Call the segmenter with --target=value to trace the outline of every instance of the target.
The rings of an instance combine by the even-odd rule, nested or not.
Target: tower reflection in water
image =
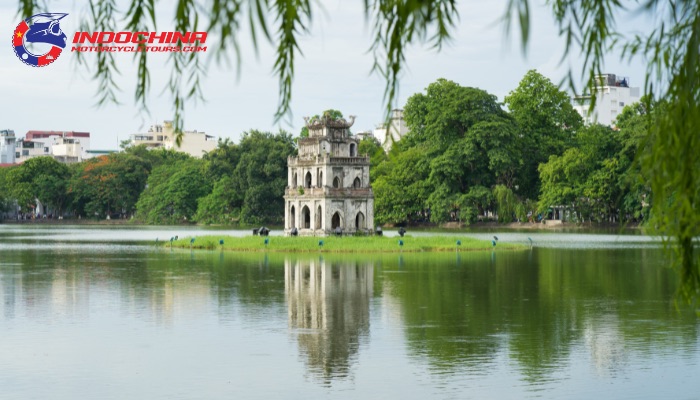
[[[373,264],[353,261],[326,261],[322,256],[317,259],[285,259],[285,289],[288,307],[288,316],[289,324],[298,341],[300,352],[306,359],[307,367],[311,374],[329,384],[334,379],[349,377],[351,368],[357,361],[358,351],[368,338],[370,316],[368,311],[373,290]]]

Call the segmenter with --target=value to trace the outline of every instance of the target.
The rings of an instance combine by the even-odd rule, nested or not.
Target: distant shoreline
[[[544,223],[517,222],[507,223],[501,223],[495,222],[478,222],[470,225],[453,222],[441,224],[409,224],[406,228],[417,230],[438,230],[455,231],[477,229],[510,230],[556,230],[569,229],[573,230],[600,229],[645,229],[638,223],[622,225],[611,223],[595,223],[591,222],[580,224],[556,221],[548,221]],[[130,226],[138,227],[143,226],[188,226],[226,228],[241,230],[251,229],[259,225],[225,225],[215,224],[209,225],[193,223],[165,224],[167,225],[148,224],[129,219],[96,220],[92,219],[46,219],[26,220],[2,219],[0,224],[17,225],[63,225]],[[389,229],[397,228],[402,225],[387,224],[382,228]],[[283,228],[272,225],[272,230],[279,230]]]

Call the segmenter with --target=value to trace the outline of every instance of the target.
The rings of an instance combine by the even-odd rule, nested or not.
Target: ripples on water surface
[[[169,251],[145,242],[161,237],[213,234],[206,230],[174,228],[55,228],[0,225],[0,328],[0,386],[4,399],[240,398],[496,398],[697,398],[700,370],[699,323],[691,311],[674,309],[676,275],[665,267],[657,241],[644,236],[496,232],[501,242],[525,242],[529,235],[535,243],[533,250],[431,254],[347,255],[236,254],[213,251]],[[494,233],[468,233],[475,237],[490,238]]]

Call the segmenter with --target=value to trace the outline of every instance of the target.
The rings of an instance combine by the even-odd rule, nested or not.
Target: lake
[[[666,267],[659,242],[643,235],[519,232],[454,232],[454,236],[488,238],[497,235],[500,242],[533,243],[531,250],[507,251],[393,254],[295,254],[173,250],[153,246],[173,235],[246,235],[250,232],[176,227],[81,227],[33,225],[0,225],[0,386],[3,399],[229,399],[233,398],[436,399],[558,398],[563,399],[697,399],[700,395],[700,321],[690,309],[675,307],[677,274]]]

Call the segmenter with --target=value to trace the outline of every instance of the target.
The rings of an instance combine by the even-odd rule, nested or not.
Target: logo
[[[28,65],[36,67],[43,67],[53,62],[58,58],[65,47],[67,38],[60,28],[59,21],[67,15],[66,13],[42,13],[31,16],[19,23],[15,29],[13,36],[13,44],[16,55],[23,62]]]
[[[208,32],[171,32],[147,32],[143,31],[135,32],[122,31],[120,32],[104,31],[102,32],[76,32],[73,37],[71,52],[205,52],[207,47],[202,45],[206,43]]]

